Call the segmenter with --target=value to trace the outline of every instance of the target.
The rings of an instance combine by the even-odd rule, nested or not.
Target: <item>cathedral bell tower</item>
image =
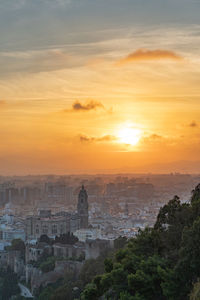
[[[79,193],[78,200],[77,210],[79,218],[80,218],[80,228],[88,228],[88,197],[87,192],[84,187],[84,185],[82,185],[82,187]]]

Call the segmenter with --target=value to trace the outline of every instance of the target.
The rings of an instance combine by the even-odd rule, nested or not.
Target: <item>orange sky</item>
[[[101,31],[101,22],[98,29],[91,29],[76,37],[75,42],[53,44],[52,37],[57,31],[48,32],[51,46],[43,45],[43,40],[37,41],[37,46],[19,47],[16,41],[10,48],[0,49],[0,61],[2,65],[0,80],[0,134],[1,138],[0,157],[0,174],[63,173],[92,172],[165,172],[173,171],[190,172],[199,172],[200,136],[200,59],[198,51],[200,45],[199,24],[169,25],[163,26],[149,25],[135,25],[130,23],[119,24],[119,31],[109,29],[110,23]],[[135,145],[125,144],[119,136],[119,131],[127,128],[140,131],[138,141]],[[9,29],[5,29],[5,37],[9,36]],[[60,21],[57,26],[63,27]],[[55,7],[50,11],[53,14]],[[47,17],[42,16],[40,21]]]

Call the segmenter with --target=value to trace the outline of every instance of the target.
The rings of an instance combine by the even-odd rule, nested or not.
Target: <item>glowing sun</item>
[[[120,143],[127,144],[132,146],[136,145],[139,141],[141,137],[141,130],[135,128],[129,127],[124,127],[118,131],[117,137],[118,137]]]

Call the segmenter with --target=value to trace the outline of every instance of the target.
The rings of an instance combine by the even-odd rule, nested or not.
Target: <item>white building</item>
[[[93,228],[92,229],[88,228],[89,229],[80,229],[75,231],[74,234],[79,240],[79,241],[84,242],[88,239],[96,240],[97,239],[101,239],[102,237],[101,233],[101,229]]]
[[[0,239],[6,241],[12,241],[14,239],[23,239],[21,240],[25,241],[25,231],[22,229],[16,229],[10,226],[8,226],[4,224],[3,223],[0,227]]]

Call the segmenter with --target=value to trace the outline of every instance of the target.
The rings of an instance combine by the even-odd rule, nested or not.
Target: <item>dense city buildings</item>
[[[136,174],[118,175],[84,175],[58,176],[54,175],[42,176],[33,176],[0,178],[0,204],[1,208],[0,225],[0,266],[7,266],[17,274],[19,279],[25,281],[31,288],[31,292],[35,294],[41,285],[45,286],[46,282],[55,283],[64,273],[73,271],[79,274],[85,262],[90,259],[96,259],[107,251],[114,249],[115,241],[125,238],[134,238],[140,229],[153,226],[160,208],[177,194],[182,202],[188,201],[192,189],[200,180],[200,175],[170,174],[166,175]]]
[[[74,232],[90,225],[95,229],[100,229],[102,237],[111,238],[115,238],[121,235],[129,237],[134,236],[139,228],[143,228],[148,225],[152,226],[160,207],[176,194],[179,196],[182,202],[186,201],[190,196],[190,192],[194,186],[198,183],[199,175],[180,174],[176,174],[161,175],[150,174],[102,175],[69,175],[65,176],[49,175],[45,176],[3,177],[0,178],[0,207],[2,216],[0,219],[0,235],[8,238],[14,236],[28,236],[32,238],[39,238],[41,234],[47,234],[52,237],[63,233]],[[79,188],[83,183],[85,188]],[[90,204],[88,209],[88,196]]]

